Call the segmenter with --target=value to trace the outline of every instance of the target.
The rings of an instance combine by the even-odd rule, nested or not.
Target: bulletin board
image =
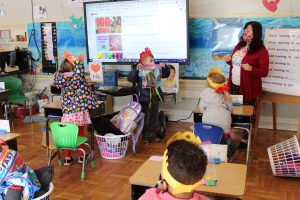
[[[181,66],[180,69],[180,74],[181,78],[192,79],[206,79],[207,72],[213,67],[221,67],[228,76],[229,69],[228,65],[224,61],[220,60],[216,60],[212,57],[215,48],[216,32],[218,30],[226,34],[226,26],[227,27],[231,27],[227,29],[229,32],[238,28],[242,29],[244,25],[249,21],[257,21],[261,23],[263,27],[263,38],[267,29],[274,28],[300,28],[300,17],[267,17],[265,18],[242,18],[240,23],[238,23],[238,19],[234,18],[222,18],[217,20],[222,21],[224,23],[215,24],[216,18],[189,18],[189,27],[190,61],[189,65]],[[227,39],[231,42],[237,44],[241,31],[240,34],[234,34],[235,36]],[[219,28],[220,24],[225,28],[223,29]],[[225,24],[227,20],[229,24]],[[235,21],[237,23],[232,23]]]
[[[250,21],[259,21],[263,26],[263,36],[266,30],[272,28],[300,28],[300,17],[268,17],[264,18],[189,18],[189,37],[190,57],[190,61],[189,65],[184,65],[180,66],[180,78],[187,79],[205,79],[209,70],[214,67],[221,67],[227,76],[229,72],[229,67],[224,61],[215,59],[213,55],[215,53],[230,53],[233,49],[234,45],[238,43],[244,24]],[[73,17],[67,22],[57,22],[57,41],[59,61],[62,59],[60,55],[62,56],[64,49],[75,55],[86,54],[86,47],[85,34],[83,24],[83,19],[77,19]],[[36,22],[37,36],[37,43],[41,45],[41,33],[39,32],[40,24]],[[36,58],[37,52],[34,44],[31,40],[28,47]],[[222,41],[226,39],[230,45],[221,44],[219,49],[217,48],[218,42],[215,41]],[[38,62],[36,65],[37,72],[41,73],[42,64]],[[28,24],[28,33],[31,33],[32,28],[32,24]],[[229,35],[227,37],[219,38],[225,34]],[[86,70],[89,71],[88,66],[86,63]]]

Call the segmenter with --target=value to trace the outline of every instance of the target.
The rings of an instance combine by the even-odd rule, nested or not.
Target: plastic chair
[[[20,78],[14,77],[9,77],[11,78],[6,78],[1,80],[5,83],[5,88],[8,89],[9,89],[8,98],[8,102],[14,104],[23,104],[26,111],[26,103],[28,100],[28,105],[30,114],[30,118],[32,122],[32,115],[30,103],[30,100],[26,97],[22,95],[21,96],[22,86],[22,81]]]
[[[14,104],[22,104],[28,100],[27,97],[21,95],[22,85],[22,80],[20,78],[14,77],[9,77],[11,78],[6,78],[2,80],[5,84],[5,88],[10,90],[8,96],[9,102],[13,103]]]
[[[86,145],[91,153],[91,149],[90,144],[86,143],[88,139],[86,137],[82,137],[78,136],[78,128],[75,124],[59,122],[54,122],[50,124],[50,128],[52,132],[53,138],[54,143],[58,152],[58,158],[59,156],[58,163],[61,167],[62,163],[60,156],[60,150],[64,150],[81,151],[83,154],[83,162],[81,176],[81,180],[85,180],[85,173],[84,171],[85,167],[85,163],[90,159],[91,159],[90,164],[91,168],[94,168],[94,162],[92,156],[92,154],[89,154],[88,158],[86,160],[86,155],[87,155],[85,150],[79,147],[81,145]],[[50,155],[48,165],[52,164],[51,163],[52,157],[52,153],[55,149],[50,150]]]
[[[201,141],[204,142],[209,142],[212,144],[220,144],[223,134],[223,129],[217,126],[211,124],[201,123],[195,123],[194,126],[194,134],[200,137]]]

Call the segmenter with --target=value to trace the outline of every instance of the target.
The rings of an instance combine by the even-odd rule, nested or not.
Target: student
[[[65,52],[65,59],[61,65],[61,70],[55,73],[54,78],[54,85],[62,89],[62,95],[61,102],[63,113],[62,122],[72,123],[77,125],[79,129],[77,134],[80,136],[84,136],[84,125],[91,124],[90,114],[88,110],[95,108],[96,100],[94,95],[85,78],[85,72],[83,62],[83,58],[76,59],[76,57]],[[71,156],[71,151],[67,150],[65,152],[65,160],[64,165],[69,165],[73,162],[73,158]],[[79,158],[78,163],[83,163],[83,153],[79,150]]]
[[[145,144],[153,142],[160,142],[162,138],[158,135],[157,128],[159,120],[158,112],[159,108],[159,102],[164,100],[163,94],[160,87],[157,84],[150,88],[142,88],[143,81],[141,77],[139,77],[139,70],[148,65],[154,65],[154,57],[152,53],[148,47],[140,55],[140,59],[138,65],[134,66],[132,70],[128,75],[128,81],[138,84],[138,90],[139,100],[142,106],[142,112],[145,113],[145,117],[144,124],[142,142]],[[160,64],[162,71],[162,77],[168,77],[170,73],[169,68],[165,64],[161,63]],[[165,130],[165,127],[160,127],[160,131]],[[160,122],[161,125],[165,123]]]
[[[178,200],[182,199],[197,200],[207,200],[208,198],[194,192],[197,187],[199,187],[201,180],[205,173],[207,164],[207,158],[203,150],[199,146],[201,140],[195,138],[194,134],[190,132],[186,132],[184,133],[177,133],[171,138],[168,146],[164,153],[162,167],[162,172],[158,185],[162,188],[156,188],[148,189],[145,193],[139,200]],[[190,139],[185,139],[181,136],[183,136]]]
[[[222,128],[225,134],[231,134],[231,123],[232,121],[231,116],[232,102],[231,97],[229,93],[229,89],[226,83],[226,78],[221,69],[222,68],[214,68],[209,71],[207,78],[207,83],[208,87],[203,90],[200,95],[201,100],[200,101],[200,110],[203,114],[202,118],[202,122],[218,126]]]

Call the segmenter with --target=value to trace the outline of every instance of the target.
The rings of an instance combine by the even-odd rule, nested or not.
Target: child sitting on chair
[[[221,69],[222,68],[214,68],[209,71],[207,79],[208,87],[203,90],[200,96],[201,100],[200,101],[200,110],[203,114],[202,118],[202,122],[218,126],[223,129],[225,135],[229,133],[232,138],[233,134],[231,132],[231,120],[232,122],[231,116],[232,102],[231,97],[229,93],[229,88],[227,85],[226,78]]]
[[[205,200],[209,199],[201,195],[196,193],[195,189],[200,186],[200,182],[206,171],[207,162],[207,158],[203,150],[199,147],[200,139],[191,132],[187,132],[183,133],[178,132],[168,141],[167,148],[164,153],[162,164],[162,171],[159,182],[156,186],[157,188],[148,189],[146,192],[139,200],[177,200],[181,199],[198,200]]]
[[[94,95],[85,78],[85,73],[82,55],[78,60],[76,57],[65,52],[65,59],[61,65],[61,70],[55,73],[54,78],[54,85],[62,90],[62,95],[61,102],[63,113],[62,120],[60,121],[64,122],[76,124],[79,128],[78,133],[79,136],[84,136],[84,125],[91,124],[90,114],[88,110],[95,108],[96,100]],[[73,161],[70,150],[65,150],[65,160],[64,165],[70,165]],[[79,158],[78,163],[83,163],[83,155],[81,151],[79,151]]]
[[[142,139],[142,143],[160,142],[162,138],[158,136],[165,131],[165,127],[160,127],[160,134],[156,130],[158,126],[159,118],[159,102],[164,100],[163,94],[159,85],[153,85],[152,87],[146,88],[143,87],[143,80],[139,75],[139,71],[143,68],[149,66],[154,65],[154,57],[152,53],[148,47],[140,55],[140,59],[138,65],[134,66],[132,70],[128,75],[128,81],[134,83],[138,83],[138,94],[140,103],[142,107],[142,111],[145,115],[143,132]],[[166,64],[160,63],[160,66],[162,70],[162,78],[170,76],[170,71]],[[165,123],[159,122],[163,125]]]

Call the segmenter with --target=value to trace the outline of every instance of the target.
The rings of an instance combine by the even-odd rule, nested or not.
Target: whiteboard
[[[270,60],[269,71],[268,77],[263,78],[263,90],[273,92],[291,95],[300,96],[300,29],[294,29],[274,28],[272,29],[266,29],[265,40],[265,45],[269,53]]]

